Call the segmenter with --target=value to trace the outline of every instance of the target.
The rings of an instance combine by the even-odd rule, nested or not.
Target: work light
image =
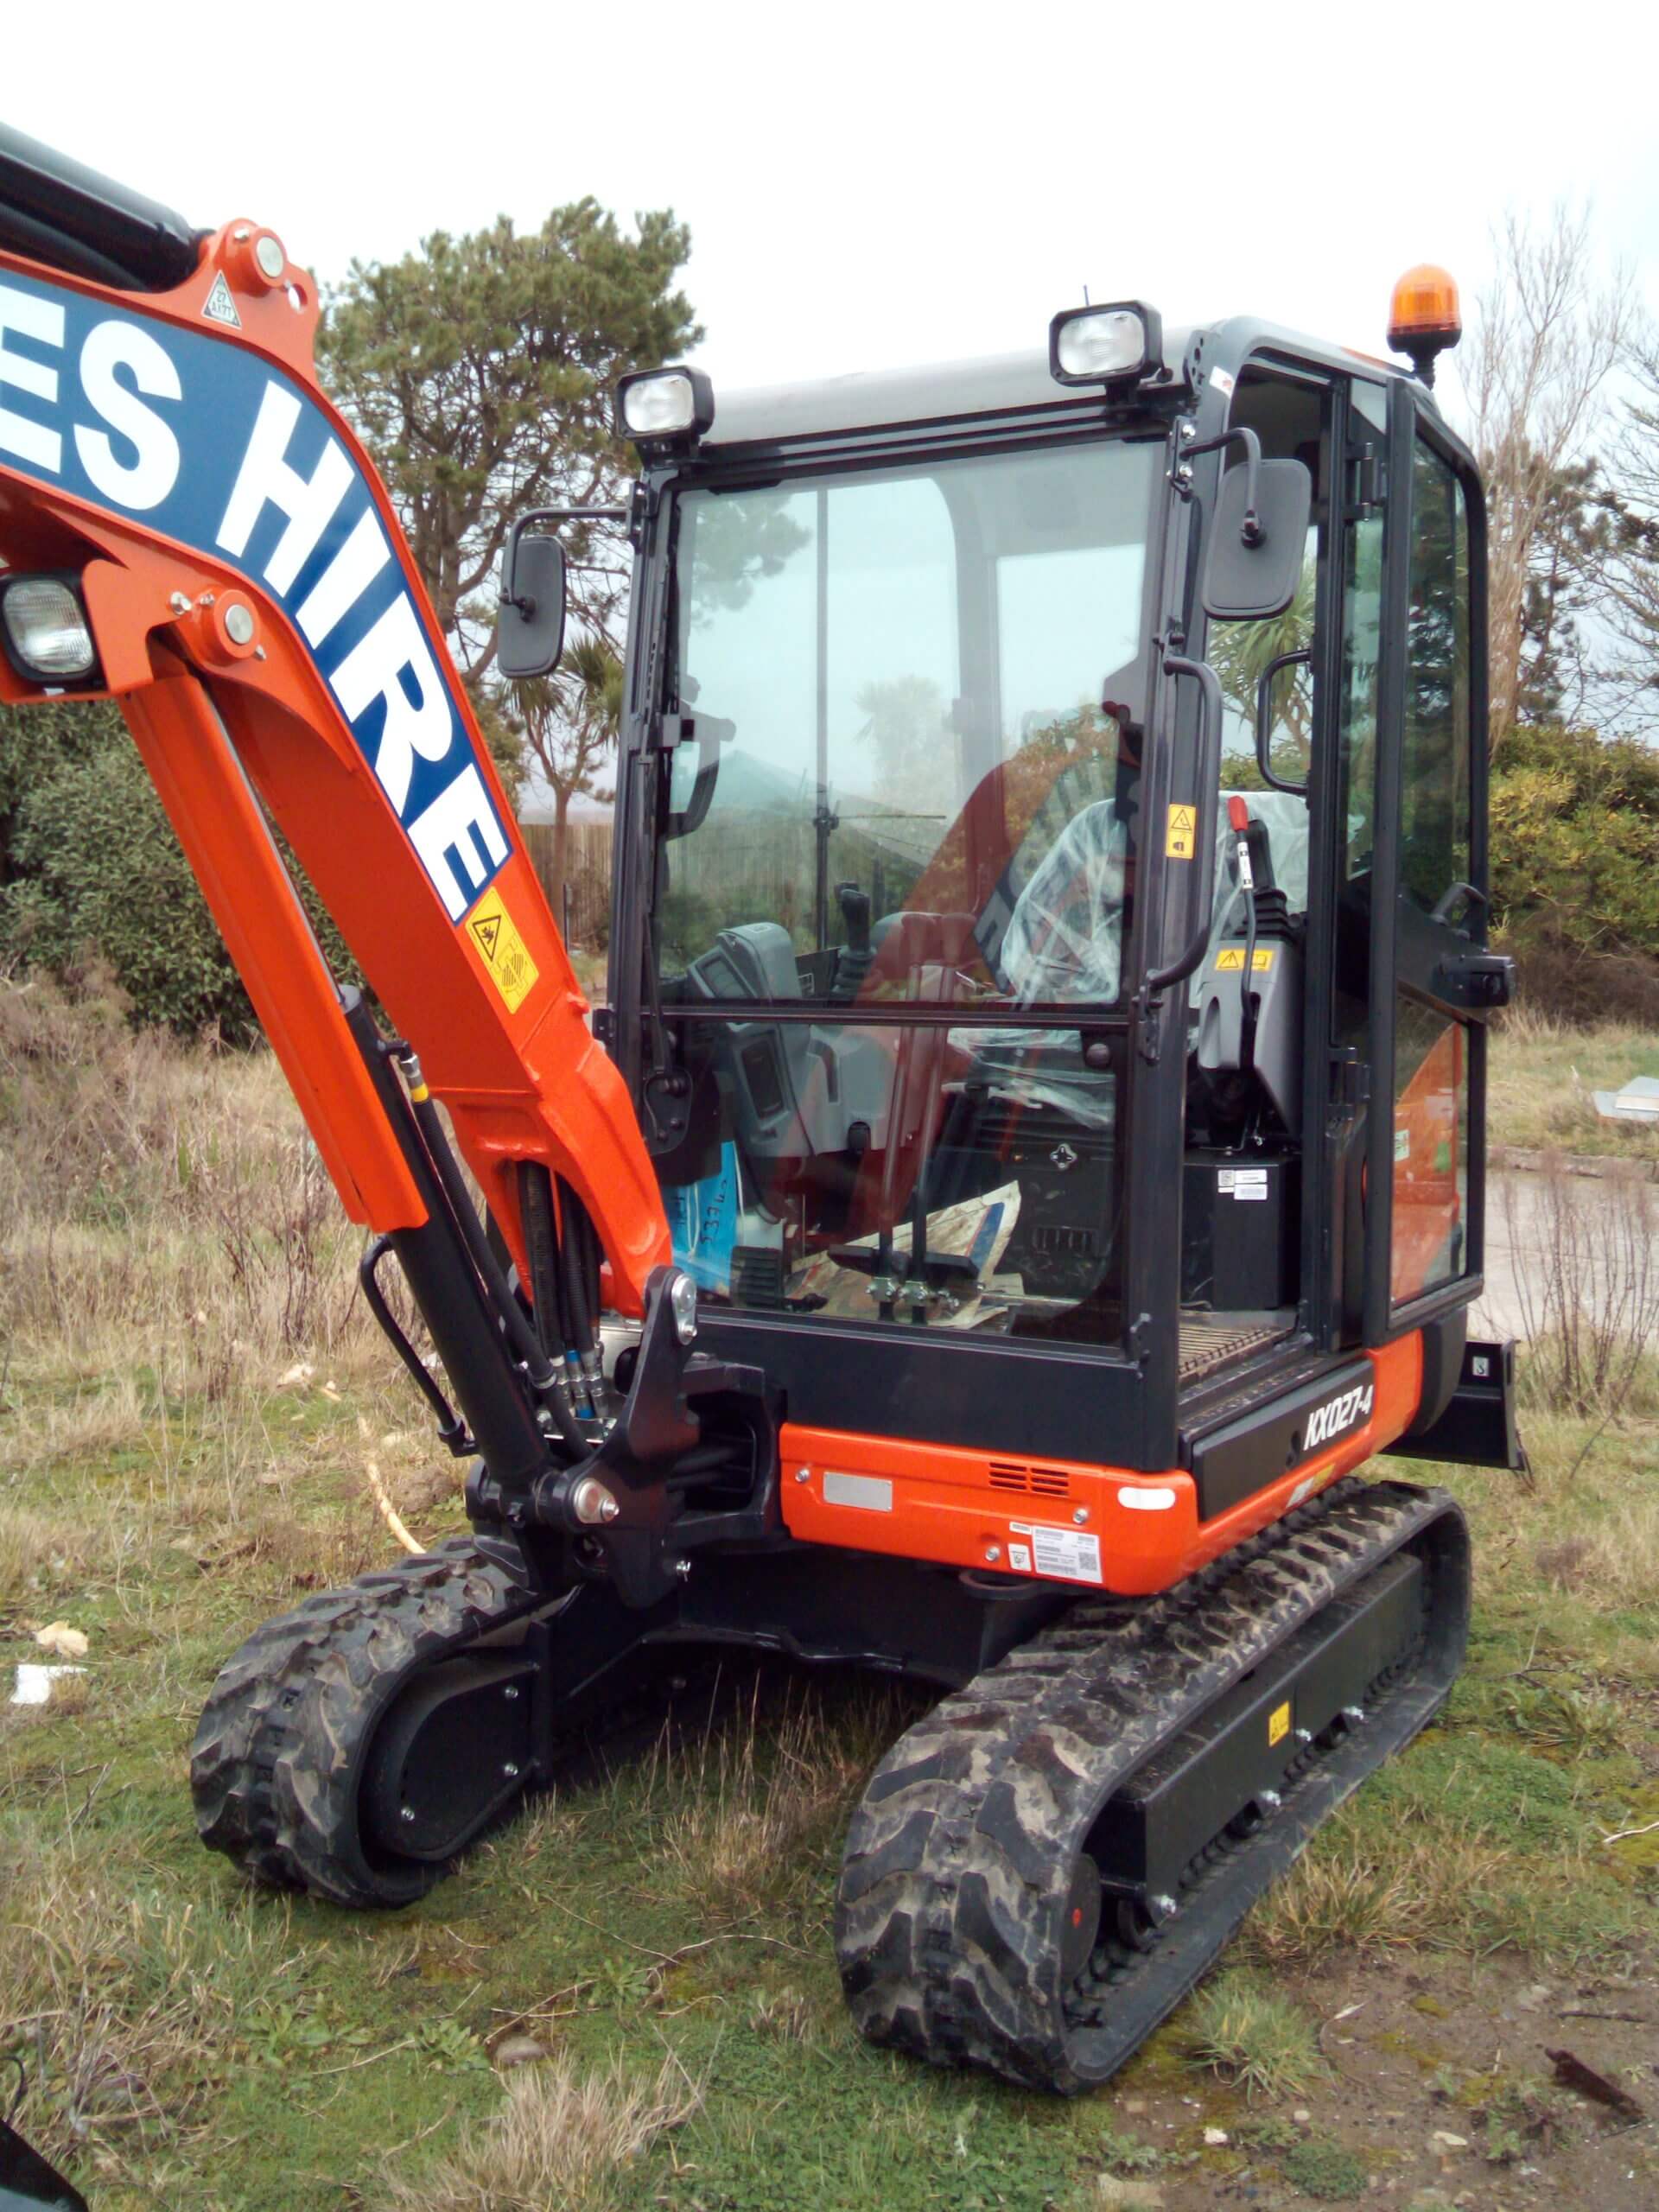
[[[1055,380],[1066,385],[1118,384],[1136,379],[1158,365],[1161,356],[1161,319],[1154,309],[1132,301],[1063,312],[1050,325],[1050,367]]]
[[[625,435],[635,442],[692,442],[712,425],[715,410],[712,386],[705,373],[687,366],[633,373],[620,380],[615,395],[619,423]]]
[[[0,579],[0,627],[9,659],[20,675],[41,685],[64,686],[83,683],[98,673],[97,652],[85,610],[72,581],[46,575]]]

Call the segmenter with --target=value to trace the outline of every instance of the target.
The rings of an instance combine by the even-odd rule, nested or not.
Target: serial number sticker
[[[1168,858],[1189,861],[1194,856],[1197,842],[1197,807],[1191,805],[1171,804],[1168,808],[1166,854]]]
[[[486,969],[510,1012],[516,1012],[538,979],[538,971],[499,893],[489,891],[467,917],[467,925],[485,962]]]
[[[1245,948],[1242,946],[1228,946],[1221,949],[1217,955],[1215,973],[1243,973]],[[1255,950],[1251,965],[1251,973],[1269,971],[1274,964],[1274,948],[1259,946]]]
[[[1103,1580],[1099,1538],[1080,1530],[1034,1524],[1011,1524],[1011,1534],[1029,1538],[1035,1573],[1040,1577],[1099,1584]],[[1014,1553],[1026,1548],[1009,1543],[1010,1562],[1016,1563]]]
[[[1268,1722],[1268,1740],[1269,1747],[1278,1745],[1288,1733],[1291,1723],[1291,1703],[1286,1700],[1270,1713]]]

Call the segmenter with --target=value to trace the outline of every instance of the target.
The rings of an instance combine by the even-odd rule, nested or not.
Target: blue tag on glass
[[[739,1166],[735,1145],[728,1142],[722,1148],[720,1166],[713,1174],[692,1184],[671,1186],[663,1192],[675,1261],[702,1289],[729,1294],[740,1205]]]

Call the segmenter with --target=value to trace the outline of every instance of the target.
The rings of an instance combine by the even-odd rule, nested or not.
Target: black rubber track
[[[941,2065],[978,2067],[1027,2086],[1073,2093],[1107,2080],[1204,1973],[1257,1895],[1291,1863],[1319,1820],[1431,1717],[1460,1667],[1467,1623],[1467,1534],[1449,1497],[1403,1484],[1347,1482],[1165,1596],[1151,1601],[1089,1600],[948,1699],[904,1735],[878,1769],[849,1829],[836,1912],[836,1942],[844,1991],[862,2033]],[[1282,1808],[1255,1834],[1198,1872],[1177,1916],[1139,1958],[1102,1946],[1083,1976],[1067,1985],[1062,1964],[1064,1921],[1080,1857],[1103,1805],[1130,1774],[1325,1605],[1409,1542],[1429,1567],[1427,1633],[1412,1666],[1388,1687],[1363,1726],[1287,1784]]]
[[[191,1760],[192,1790],[200,1837],[263,1884],[297,1888],[349,1907],[395,1906],[414,1902],[442,1879],[447,1867],[372,1851],[359,1828],[356,1807],[364,1761],[378,1721],[404,1684],[421,1669],[537,1610],[537,1601],[461,1537],[315,1598],[258,1629],[222,1669],[199,1725]]]

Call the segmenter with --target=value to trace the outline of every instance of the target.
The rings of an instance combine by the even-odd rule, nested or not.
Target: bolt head
[[[514,1762],[509,1761],[504,1763],[502,1770],[505,1777],[508,1779],[517,1779],[519,1773],[518,1765]]]
[[[1180,1908],[1176,1898],[1166,1893],[1160,1893],[1151,1899],[1153,1909],[1160,1917],[1167,1919],[1179,1916]]]
[[[261,274],[274,283],[279,281],[285,272],[287,263],[285,251],[280,240],[267,232],[259,237],[254,245],[254,258]]]
[[[520,1694],[518,1686],[510,1684],[505,1686],[504,1693],[505,1700],[510,1702],[518,1700]]]
[[[613,1522],[620,1516],[620,1509],[618,1500],[607,1487],[594,1476],[587,1476],[578,1482],[571,1494],[570,1505],[575,1519],[585,1526]]]
[[[1082,1526],[1087,1523],[1090,1518],[1090,1510],[1084,1506],[1079,1506],[1074,1510],[1072,1518],[1075,1525]]]
[[[181,591],[175,590],[170,595],[168,603],[171,612],[177,615],[182,615],[190,610],[191,602],[188,595]]]
[[[401,1811],[401,1820],[407,1824],[411,1824],[415,1822],[417,1816],[415,1809],[408,1806],[404,1806]]]
[[[1283,1802],[1281,1794],[1276,1790],[1268,1789],[1262,1790],[1259,1794],[1259,1803],[1268,1811],[1276,1811]]]
[[[1365,1718],[1363,1708],[1357,1705],[1351,1704],[1344,1706],[1342,1709],[1342,1717],[1352,1726],[1356,1726],[1363,1723]]]
[[[669,1301],[677,1338],[682,1345],[689,1345],[695,1340],[697,1332],[697,1288],[695,1280],[683,1271],[677,1271],[669,1287]]]
[[[1001,1558],[1001,1548],[999,1544],[992,1543],[985,1547],[984,1558],[987,1564],[995,1565]]]
[[[691,1562],[688,1558],[681,1557],[676,1559],[670,1563],[671,1573],[678,1579],[683,1580],[690,1577],[691,1571]]]
[[[810,1469],[803,1466],[796,1471],[794,1479],[798,1484],[807,1484],[810,1479]]]

